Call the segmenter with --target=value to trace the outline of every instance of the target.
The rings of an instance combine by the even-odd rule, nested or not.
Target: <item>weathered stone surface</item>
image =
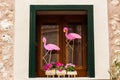
[[[14,2],[16,1],[12,0],[0,0],[0,80],[13,80],[13,62],[14,50],[13,52],[14,48],[13,46],[14,46],[13,42],[14,44],[14,8],[15,10],[14,6]]]

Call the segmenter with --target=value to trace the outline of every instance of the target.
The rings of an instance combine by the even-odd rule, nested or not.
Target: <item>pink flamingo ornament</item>
[[[81,39],[81,36],[79,34],[73,33],[68,33],[68,28],[66,27],[65,26],[63,30],[65,33],[65,35],[67,39],[68,41],[69,39],[69,42],[67,41],[67,45],[70,46],[71,50],[72,48],[72,64],[73,62],[73,58],[74,46],[74,40],[77,39]],[[73,47],[72,47],[69,45],[70,41],[73,41]]]
[[[46,44],[47,41],[45,37],[43,37],[44,48],[49,51],[47,51],[47,52],[43,57],[43,58],[47,64],[47,62],[45,58],[50,51],[49,64],[51,60],[51,56],[52,50],[60,50],[60,49],[57,45],[53,44]]]

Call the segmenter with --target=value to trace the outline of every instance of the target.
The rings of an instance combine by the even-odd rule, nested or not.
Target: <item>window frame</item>
[[[36,48],[36,35],[35,37],[36,33],[36,13],[38,10],[41,11],[39,10],[44,11],[49,11],[47,10],[52,11],[79,11],[83,10],[87,11],[87,16],[88,14],[87,19],[88,17],[87,24],[87,59],[86,57],[87,61],[86,59],[87,63],[87,71],[88,77],[95,77],[95,71],[94,56],[94,31],[93,18],[94,20],[93,13],[93,5],[30,5],[30,28],[29,43],[29,76],[30,78],[35,77],[36,66],[35,64],[36,56],[35,52],[36,50],[35,46]]]

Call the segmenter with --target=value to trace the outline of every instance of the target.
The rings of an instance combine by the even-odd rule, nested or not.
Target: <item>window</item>
[[[65,64],[70,63],[74,63],[76,65],[76,69],[79,77],[82,76],[86,76],[87,72],[86,74],[86,31],[87,26],[86,25],[87,21],[86,17],[87,17],[86,13],[79,15],[67,15],[69,14],[63,15],[45,15],[37,14],[36,20],[37,24],[36,32],[37,38],[36,36],[37,40],[36,42],[37,44],[38,45],[36,49],[37,49],[37,56],[38,68],[37,72],[38,76],[46,77],[45,76],[45,74],[43,70],[43,66],[46,64],[44,60],[43,59],[43,54],[44,56],[47,52],[48,51],[44,49],[42,39],[43,36],[47,38],[47,43],[50,43],[58,45],[60,47],[60,51],[52,51],[52,57],[51,62],[61,62]],[[73,44],[73,41],[70,41],[68,48],[67,45],[67,39],[65,37],[65,32],[64,34],[63,29],[66,25],[67,26],[69,30],[69,33],[73,33],[73,32],[78,34],[82,36],[82,39],[75,39]],[[46,60],[47,58],[47,62],[49,62],[48,57],[47,55]],[[74,47],[74,51],[72,51],[73,45]],[[73,62],[72,59],[72,53],[73,52]]]
[[[89,10],[90,7],[82,6],[83,7],[78,6],[74,6],[75,7],[74,9],[78,9],[76,11],[72,11],[73,9],[73,7],[73,6],[61,6],[56,7],[46,6],[39,6],[36,8],[32,8],[36,6],[31,6],[31,22],[30,27],[31,25],[30,33],[31,31],[30,38],[30,60],[30,70],[29,68],[30,77],[36,76],[39,77],[45,77],[45,73],[43,70],[43,66],[45,65],[45,61],[43,59],[43,55],[45,55],[46,51],[43,46],[42,38],[43,36],[47,38],[47,43],[52,43],[57,45],[60,47],[60,51],[53,51],[52,53],[52,57],[51,61],[54,62],[59,62],[57,61],[64,63],[64,64],[72,62],[75,64],[76,64],[76,69],[78,73],[77,77],[85,76],[83,77],[87,76],[94,77],[94,57],[93,34],[93,27],[92,19],[93,19],[92,15]],[[69,33],[71,33],[73,32],[78,34],[82,36],[82,37],[83,38],[74,40],[74,44],[72,41],[68,44],[71,45],[67,47],[67,40],[63,31],[64,26],[68,27]],[[74,46],[73,51],[70,46],[73,46]],[[56,8],[58,9],[57,12],[56,10],[55,12]],[[72,51],[73,53],[73,59],[72,56]],[[83,11],[82,7],[83,8],[85,9]],[[46,10],[41,10],[44,9]],[[53,10],[54,8],[55,10]],[[92,21],[90,21],[91,19]],[[34,10],[35,9],[37,10]],[[90,60],[92,61],[89,61]],[[32,72],[34,73],[31,73]]]

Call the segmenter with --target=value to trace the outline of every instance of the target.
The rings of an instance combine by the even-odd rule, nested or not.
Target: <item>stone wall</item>
[[[14,5],[14,0],[0,0],[0,80],[13,80],[13,64],[14,48],[14,8],[15,10]]]
[[[109,27],[108,25],[109,31],[109,39],[110,53],[110,72],[112,76],[111,75],[111,80],[113,78],[117,78],[119,80],[120,78],[118,77],[117,77],[119,73],[118,70],[118,66],[115,64],[119,62],[118,58],[119,60],[120,58],[117,56],[120,56],[119,53],[120,55],[120,0],[108,0],[108,23]]]
[[[110,47],[110,59],[112,62],[114,54],[114,53],[118,53],[119,52],[120,54],[120,0],[108,0],[108,15],[109,23],[108,21],[109,27],[109,41],[110,45],[109,43]]]

